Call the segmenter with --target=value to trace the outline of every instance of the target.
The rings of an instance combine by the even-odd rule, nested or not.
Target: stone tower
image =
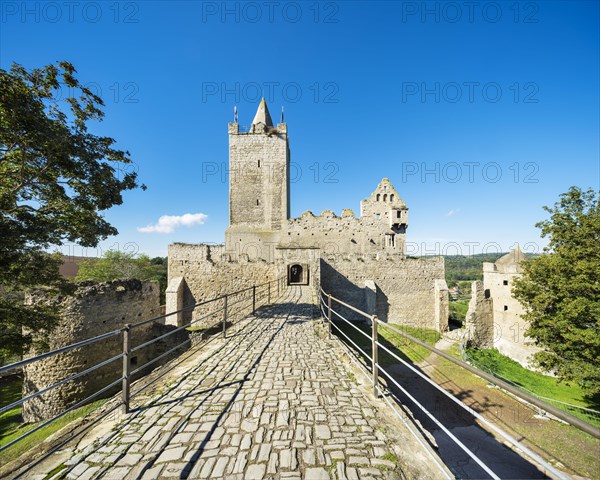
[[[274,126],[266,103],[263,97],[250,127],[245,131],[236,123],[228,123],[229,141],[229,227],[225,235],[280,230],[290,216],[289,187],[289,171],[290,153],[287,134],[287,126],[284,122]]]
[[[494,345],[500,352],[512,358],[525,366],[529,368],[529,356],[540,350],[531,344],[532,340],[524,334],[530,326],[522,317],[524,310],[521,304],[512,294],[514,280],[522,276],[523,269],[522,264],[528,260],[517,244],[514,250],[500,258],[494,263],[483,263],[483,282],[485,291],[493,301],[493,319],[495,332]]]

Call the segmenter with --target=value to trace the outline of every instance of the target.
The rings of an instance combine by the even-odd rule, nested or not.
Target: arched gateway
[[[288,266],[288,285],[308,285],[308,266],[299,264],[293,264]]]

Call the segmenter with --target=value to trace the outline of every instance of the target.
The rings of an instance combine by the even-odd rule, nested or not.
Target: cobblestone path
[[[66,462],[72,467],[66,478],[82,479],[97,478],[122,480],[170,478],[285,479],[339,479],[400,478],[383,433],[375,429],[376,422],[371,405],[353,381],[345,364],[316,331],[307,287],[288,288],[280,302],[268,308],[266,312],[247,321],[243,328],[231,333],[210,355],[199,356],[197,364],[168,391],[130,414],[110,432]]]

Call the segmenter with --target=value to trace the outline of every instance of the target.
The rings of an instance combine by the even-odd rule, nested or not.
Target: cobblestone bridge
[[[143,404],[115,421],[106,420],[98,427],[94,438],[67,447],[29,474],[28,478],[42,478],[61,461],[68,478],[89,479],[225,478],[230,479],[315,479],[402,478],[401,468],[371,396],[366,390],[357,384],[348,361],[324,334],[320,322],[313,320],[314,310],[308,287],[288,288],[280,302],[244,320],[229,331],[226,339],[217,339],[184,365],[173,365],[169,383],[145,398]]]

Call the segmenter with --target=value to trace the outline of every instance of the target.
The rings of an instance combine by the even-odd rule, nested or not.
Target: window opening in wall
[[[260,160],[258,160],[258,166],[260,169]]]
[[[504,286],[507,286],[508,284],[508,280],[504,280],[503,283]]]
[[[508,310],[508,306],[506,305],[504,305],[504,311],[507,311]]]
[[[394,194],[390,194],[390,201],[393,201],[394,199]]]
[[[376,219],[380,219],[380,213],[376,213],[375,215]]]
[[[383,197],[383,201],[386,202],[387,202],[387,194],[384,194]]]
[[[401,211],[397,211],[397,218],[401,218]]]
[[[385,186],[383,188],[385,192],[387,190],[387,186]]]
[[[376,201],[380,201],[380,194],[377,194],[376,197]]]
[[[386,234],[386,246],[390,247],[394,247],[395,245],[395,235],[393,234]]]
[[[256,205],[259,206],[259,201],[257,198],[256,203]]]

